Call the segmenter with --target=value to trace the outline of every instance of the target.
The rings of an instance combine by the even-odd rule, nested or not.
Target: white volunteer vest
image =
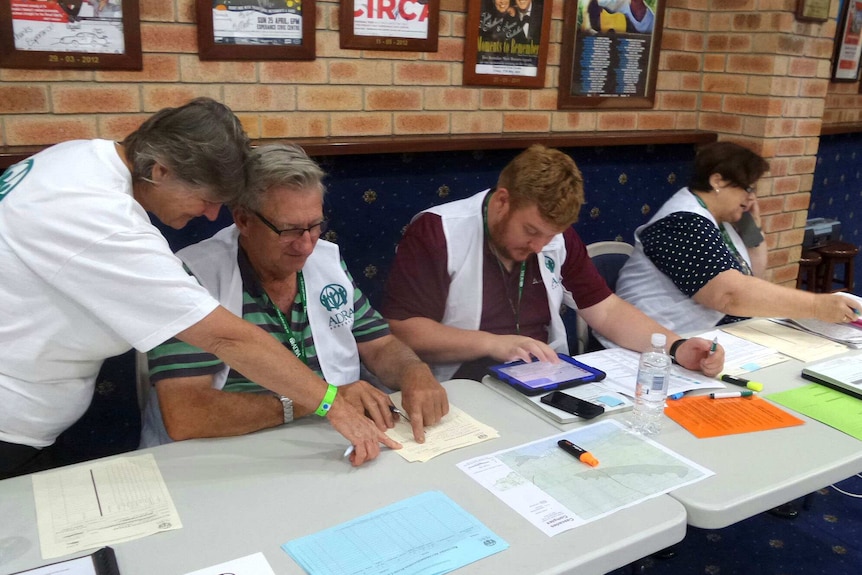
[[[356,382],[360,377],[360,359],[356,342],[352,334],[354,291],[352,282],[340,265],[340,251],[337,245],[320,239],[302,269],[306,287],[308,318],[314,340],[316,353],[325,381],[337,386]],[[238,316],[242,317],[243,285],[237,260],[239,231],[234,224],[221,230],[211,238],[183,249],[177,253],[202,285],[227,309]],[[151,391],[144,415],[141,448],[171,442],[165,430],[154,387]],[[230,368],[226,365],[213,378],[213,389],[223,389]]]
[[[467,330],[478,330],[481,322],[483,275],[484,228],[483,223],[483,203],[489,189],[469,198],[430,208],[426,212],[440,215],[447,246],[447,269],[450,279],[449,293],[442,322],[443,324]],[[558,234],[547,244],[539,255],[539,267],[548,298],[551,321],[549,328],[549,346],[562,353],[569,353],[565,328],[559,313],[562,303],[576,309],[572,294],[564,289],[560,273],[566,255],[565,244],[562,234]],[[435,377],[441,381],[449,380],[460,366],[459,362],[432,365]]]
[[[648,226],[671,214],[679,212],[691,212],[705,217],[718,227],[718,223],[709,211],[700,204],[695,196],[687,188],[683,188],[671,197],[646,224],[635,230],[635,247],[632,255],[621,270],[616,289],[617,295],[633,304],[646,314],[672,331],[683,334],[694,333],[713,328],[726,314],[698,304],[679,290],[670,278],[660,271],[645,254],[640,238],[640,233]],[[750,256],[739,235],[731,225],[725,223],[723,226],[740,255],[750,264]]]

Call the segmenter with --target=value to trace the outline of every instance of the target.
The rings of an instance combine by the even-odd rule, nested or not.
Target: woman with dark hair
[[[208,351],[276,393],[324,417],[356,447],[354,465],[377,456],[380,442],[399,447],[369,420],[270,335],[226,310],[186,272],[148,216],[148,211],[170,227],[180,229],[194,217],[216,218],[222,203],[235,199],[246,187],[250,150],[248,138],[236,116],[225,105],[202,97],[180,107],[160,110],[120,143],[102,139],[62,142],[18,163],[0,176],[0,337],[0,479],[56,466],[51,447],[57,437],[88,409],[101,363],[134,347],[143,353],[173,336]]]
[[[856,318],[852,300],[837,294],[816,294],[777,285],[763,279],[766,265],[767,248],[760,230],[760,216],[755,194],[758,180],[769,168],[767,161],[748,149],[730,142],[718,142],[701,147],[697,154],[691,184],[674,194],[647,223],[635,230],[635,250],[621,271],[616,289],[618,295],[670,329],[680,333],[694,333],[707,330],[717,325],[753,316],[767,317],[812,318],[832,322],[849,322]]]

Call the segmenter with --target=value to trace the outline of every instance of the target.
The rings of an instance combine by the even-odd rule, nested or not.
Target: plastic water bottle
[[[637,377],[635,402],[630,423],[631,428],[636,432],[646,435],[657,434],[661,428],[670,375],[671,360],[664,349],[666,338],[665,334],[656,333],[651,336],[651,348],[641,355]]]

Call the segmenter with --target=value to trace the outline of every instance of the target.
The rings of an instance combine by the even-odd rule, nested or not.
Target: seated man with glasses
[[[323,171],[299,146],[273,145],[254,148],[247,192],[230,205],[235,223],[213,237],[177,252],[189,270],[228,310],[263,328],[330,384],[341,386],[338,393],[371,418],[381,430],[393,427],[396,415],[388,396],[360,378],[360,361],[389,388],[402,390],[402,402],[418,442],[424,441],[424,426],[434,424],[449,411],[446,392],[434,378],[428,366],[389,332],[389,327],[352,280],[337,245],[319,238],[328,225],[323,213]],[[149,353],[150,380],[154,387],[145,410],[141,446],[146,447],[182,439],[239,435],[287,423],[306,414],[286,398],[271,394],[213,356],[177,340],[170,340]]]

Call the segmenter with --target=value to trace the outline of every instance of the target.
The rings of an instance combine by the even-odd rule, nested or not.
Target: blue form
[[[508,544],[440,491],[422,493],[337,526],[286,543],[281,546],[309,575],[431,575],[444,574],[508,548]]]

